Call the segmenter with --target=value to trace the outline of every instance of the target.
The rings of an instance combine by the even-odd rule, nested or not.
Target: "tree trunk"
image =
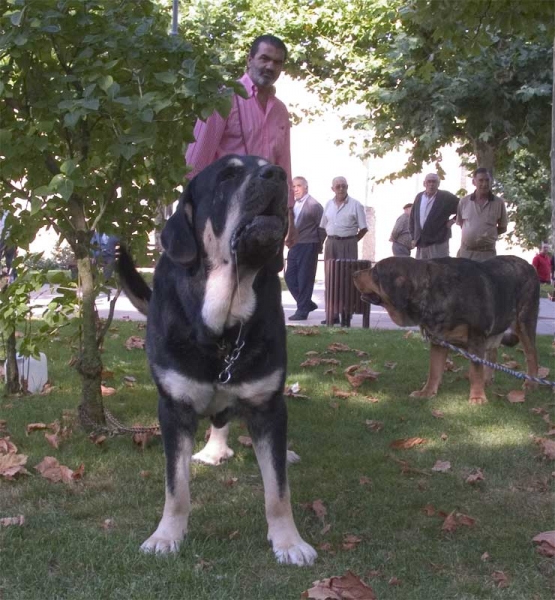
[[[479,139],[474,141],[474,145],[477,162],[477,166],[480,168],[487,168],[493,178],[494,173],[495,159],[495,148],[489,144]]]
[[[15,329],[8,337],[6,343],[6,359],[5,363],[6,375],[6,392],[9,394],[15,394],[21,391],[16,355],[16,344]]]
[[[82,296],[82,334],[80,352],[77,367],[82,379],[81,423],[85,429],[92,429],[95,424],[105,424],[104,411],[101,390],[101,381],[102,365],[101,356],[97,341],[97,315],[95,307],[95,298],[93,268],[88,250],[88,244],[84,244],[78,250],[77,266]]]

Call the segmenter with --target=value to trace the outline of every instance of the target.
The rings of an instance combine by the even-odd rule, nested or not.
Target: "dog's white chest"
[[[163,369],[155,367],[159,382],[165,393],[175,401],[184,402],[192,406],[197,414],[204,416],[209,416],[217,414],[228,408],[232,407],[240,400],[255,406],[262,404],[280,388],[282,377],[282,369],[278,369],[270,374],[255,381],[236,384],[230,383],[225,384],[200,382],[170,369]]]

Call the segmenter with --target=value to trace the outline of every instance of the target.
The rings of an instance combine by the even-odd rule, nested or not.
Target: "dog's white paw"
[[[155,532],[140,546],[141,552],[163,554],[174,553],[178,551],[183,540],[185,538],[187,526],[186,527],[187,520],[181,516],[177,517],[163,517],[163,518]]]
[[[312,565],[317,557],[317,553],[313,547],[300,538],[297,543],[289,545],[274,545],[273,548],[274,553],[278,562],[284,564],[293,564],[299,566],[308,566]]]
[[[175,553],[179,550],[182,540],[162,538],[153,534],[152,536],[145,541],[140,547],[141,551],[145,553],[167,554],[171,553]]]
[[[227,447],[218,448],[217,451],[211,450],[206,447],[191,457],[193,461],[215,466],[220,465],[223,461],[227,460],[233,456],[234,452],[231,448]]]
[[[297,463],[301,461],[301,457],[295,452],[291,450],[287,450],[287,461],[289,464],[293,464]]]

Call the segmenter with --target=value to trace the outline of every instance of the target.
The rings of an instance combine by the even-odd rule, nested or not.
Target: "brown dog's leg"
[[[470,390],[469,402],[472,404],[485,404],[487,401],[484,384],[484,365],[471,362],[469,368]]]
[[[430,345],[430,358],[428,379],[422,390],[411,392],[410,397],[415,397],[430,398],[436,396],[442,378],[448,353],[448,349],[432,343]]]
[[[535,330],[525,325],[519,324],[518,333],[519,338],[524,350],[527,366],[527,374],[532,377],[536,377],[538,373],[538,360],[537,351],[535,343],[536,334]],[[537,388],[537,383],[529,381],[525,381],[524,386],[523,384],[524,389],[531,390]]]
[[[488,366],[484,366],[484,382],[485,386],[492,385],[494,378],[494,369]],[[497,361],[497,353],[498,347],[487,348],[489,349],[486,352],[486,358],[489,362],[496,363]]]

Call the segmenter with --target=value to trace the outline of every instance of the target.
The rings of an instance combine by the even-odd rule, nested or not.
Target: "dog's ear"
[[[182,195],[175,213],[169,218],[161,234],[161,240],[162,246],[171,260],[185,266],[189,266],[195,262],[198,252],[198,247],[192,222],[192,187],[190,182]]]

